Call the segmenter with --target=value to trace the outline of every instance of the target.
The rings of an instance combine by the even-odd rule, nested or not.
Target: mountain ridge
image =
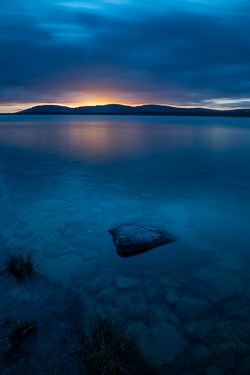
[[[218,110],[199,107],[191,108],[183,108],[164,105],[149,104],[132,107],[132,106],[117,104],[106,104],[108,105],[82,106],[73,108],[59,105],[41,105],[30,108],[14,113],[14,115],[64,115],[162,115],[185,116],[214,116],[243,117],[250,117],[250,108],[242,109]]]

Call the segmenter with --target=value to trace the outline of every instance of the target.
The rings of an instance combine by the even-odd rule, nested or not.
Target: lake
[[[76,345],[77,334],[72,334],[69,327],[80,325],[84,314],[113,314],[127,324],[133,325],[133,329],[143,340],[147,353],[158,356],[161,366],[174,374],[181,374],[184,368],[191,372],[216,365],[225,374],[235,373],[246,356],[249,344],[239,331],[242,324],[250,331],[249,307],[250,191],[250,119],[242,118],[122,116],[0,116],[0,245],[3,263],[6,249],[29,249],[39,260],[39,270],[43,276],[33,282],[18,283],[5,276],[1,283],[2,300],[0,313],[13,315],[12,319],[37,319],[40,328],[32,345],[25,341],[22,345],[27,346],[31,354],[23,353],[32,371],[43,364],[45,374],[50,367],[64,373],[78,374],[82,365],[69,362],[66,353]],[[107,230],[125,224],[139,224],[164,230],[175,237],[177,241],[129,258],[118,257],[111,235]],[[201,356],[190,364],[176,359],[183,351],[194,350],[193,345],[200,345],[209,351],[208,360]],[[3,361],[1,370],[10,369],[18,374],[27,373],[19,356],[14,365],[12,361]],[[232,346],[233,340],[244,347],[229,367],[228,361],[237,350]],[[223,343],[226,356],[218,358],[214,346]],[[205,338],[198,335],[198,323],[208,326]],[[8,332],[3,325],[0,332],[8,342]],[[66,344],[62,344],[65,335],[70,336]],[[55,349],[56,354],[53,361],[50,354]],[[168,340],[175,343],[168,348]],[[170,353],[166,355],[164,344]]]

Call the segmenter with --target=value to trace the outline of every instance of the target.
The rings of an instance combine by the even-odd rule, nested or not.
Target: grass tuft
[[[13,249],[6,249],[4,258],[3,263],[4,269],[0,271],[0,274],[4,276],[10,277],[10,276],[14,278],[20,283],[24,282],[27,279],[31,280],[42,275],[40,273],[37,269],[37,264],[36,266],[37,260],[33,256],[31,251],[27,251],[20,248],[15,248]]]
[[[23,322],[18,321],[16,324],[12,324],[8,317],[4,324],[4,325],[8,330],[5,340],[3,340],[2,345],[2,356],[5,361],[14,362],[18,361],[19,357],[23,350],[22,344],[28,339],[36,333],[38,329],[38,326],[35,320],[31,319]]]
[[[78,353],[84,362],[88,370],[88,374],[111,375],[121,375],[125,374],[130,375],[138,374],[143,375],[152,375],[157,373],[156,368],[150,360],[146,356],[142,349],[139,339],[130,331],[123,326],[119,321],[98,315],[97,315],[88,322],[87,330],[83,331],[81,339],[80,349]]]

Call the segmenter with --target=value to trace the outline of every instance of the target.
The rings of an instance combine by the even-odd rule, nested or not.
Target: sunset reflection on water
[[[222,124],[217,125],[215,119],[164,117],[100,116],[2,116],[0,124],[0,145],[10,146],[60,155],[75,157],[82,160],[91,158],[92,162],[130,159],[135,157],[152,153],[173,152],[203,148],[210,150],[218,151],[237,147],[238,140],[242,148],[242,141],[248,138],[248,129],[243,127],[239,128],[234,126],[224,128]],[[225,119],[230,123],[230,119]]]

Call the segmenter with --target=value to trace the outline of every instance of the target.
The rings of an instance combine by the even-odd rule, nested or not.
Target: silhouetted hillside
[[[161,115],[184,116],[205,116],[228,117],[250,117],[250,109],[222,110],[215,110],[203,108],[183,108],[160,105],[144,105],[135,107],[116,104],[107,104],[109,105],[86,106],[71,108],[66,106],[52,105],[46,105],[36,106],[16,113],[16,114],[37,115],[56,115],[60,114],[67,115]]]

